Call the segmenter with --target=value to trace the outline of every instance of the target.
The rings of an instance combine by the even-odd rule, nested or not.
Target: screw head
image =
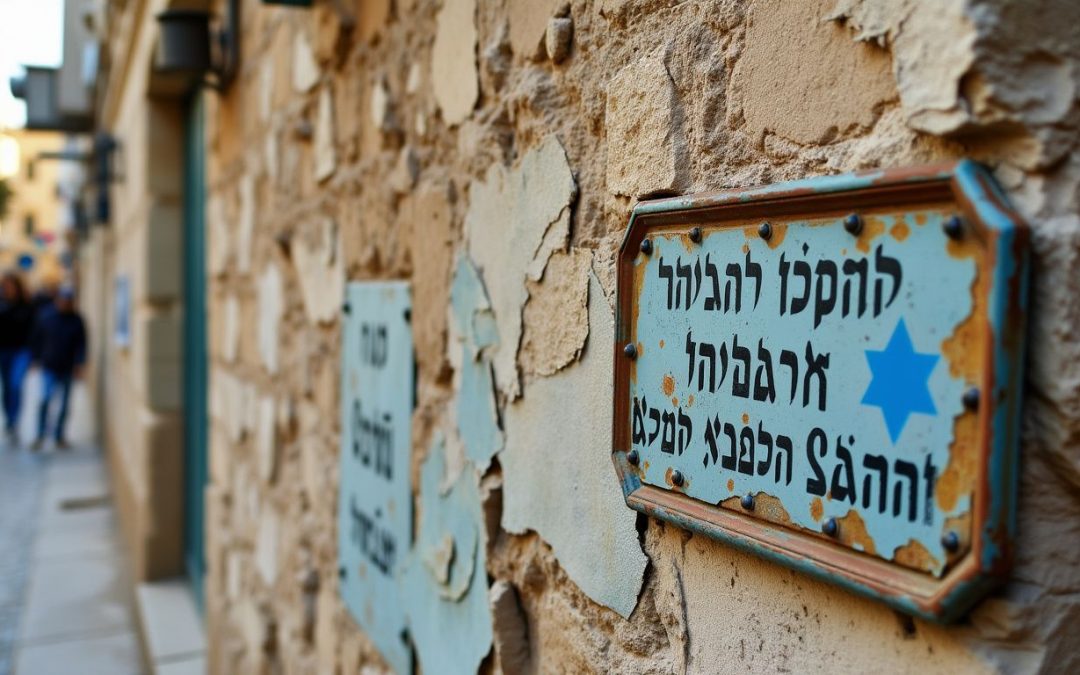
[[[822,528],[823,533],[831,537],[837,536],[839,529],[839,525],[835,518],[830,517],[823,523]]]
[[[741,505],[744,510],[750,511],[754,510],[755,502],[753,495],[747,494],[742,496],[741,501]]]
[[[953,215],[948,218],[943,224],[943,229],[946,235],[954,240],[962,237],[963,233],[963,222],[959,216]]]
[[[978,409],[980,398],[980,390],[976,387],[972,387],[965,391],[962,398],[962,401],[965,408],[973,411]]]
[[[844,229],[851,234],[857,236],[862,231],[863,225],[863,220],[860,215],[856,213],[852,213],[845,217],[844,222]]]
[[[627,343],[624,347],[624,355],[628,358],[632,360],[636,359],[637,355],[637,349],[635,343]]]
[[[638,451],[635,449],[631,449],[627,455],[627,460],[631,465],[636,466],[640,463],[640,457]]]
[[[677,487],[681,487],[684,483],[684,477],[680,470],[673,470],[671,476],[671,480],[673,485]]]
[[[960,544],[959,535],[954,531],[948,531],[943,536],[941,542],[946,551],[954,554],[959,548]]]
[[[758,230],[759,237],[764,240],[769,240],[772,235],[772,228],[770,223],[764,222],[759,225]]]
[[[700,243],[702,240],[702,231],[701,227],[694,226],[690,231],[689,236],[690,240],[695,243]]]
[[[344,303],[342,307],[342,309],[343,313],[348,314],[351,312],[351,307],[349,303]]]
[[[643,254],[647,256],[652,254],[653,248],[653,244],[651,240],[646,238],[642,240],[640,245],[640,249]]]

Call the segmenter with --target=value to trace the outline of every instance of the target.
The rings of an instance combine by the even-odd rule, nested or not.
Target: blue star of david
[[[865,354],[872,373],[872,379],[861,402],[865,405],[880,407],[891,439],[895,445],[911,413],[937,414],[929,389],[928,380],[939,359],[940,355],[915,352],[903,318],[898,323],[885,349],[880,351],[866,350]]]

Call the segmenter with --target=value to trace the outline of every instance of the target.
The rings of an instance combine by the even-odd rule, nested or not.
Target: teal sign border
[[[970,160],[949,164],[848,174],[795,181],[758,188],[711,193],[642,202],[634,208],[618,257],[616,335],[613,354],[615,372],[613,461],[629,507],[878,600],[904,612],[939,622],[950,622],[965,614],[980,598],[1005,579],[1010,568],[1015,531],[1019,465],[1019,437],[1028,287],[1028,230],[986,170]],[[979,229],[988,249],[982,273],[990,274],[986,322],[990,331],[991,351],[982,385],[979,423],[984,430],[976,492],[972,507],[972,546],[941,580],[853,551],[814,535],[786,529],[740,513],[692,499],[678,492],[644,484],[631,460],[630,378],[633,350],[627,348],[633,332],[632,320],[635,295],[633,268],[643,240],[652,228],[721,221],[726,218],[773,218],[798,214],[820,214],[932,201],[953,203],[966,222]]]

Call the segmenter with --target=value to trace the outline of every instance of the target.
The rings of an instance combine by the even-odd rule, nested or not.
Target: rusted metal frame
[[[997,348],[989,350],[981,384],[987,411],[980,412],[979,446],[985,452],[972,505],[971,550],[940,580],[843,548],[806,531],[782,530],[754,518],[641,483],[625,456],[629,448],[629,401],[630,367],[622,357],[622,348],[632,336],[633,296],[623,291],[618,294],[616,315],[613,458],[629,507],[683,526],[930,620],[948,622],[960,617],[989,587],[1000,581],[1012,555],[1009,544],[1015,530],[1015,498],[1019,460],[1017,446],[1027,280],[1026,229],[980,166],[965,160],[955,164],[847,175],[760,188],[644,202],[635,207],[620,250],[617,283],[620,292],[633,287],[633,263],[646,229],[668,231],[687,224],[814,213],[814,217],[827,217],[865,208],[956,201],[989,256],[980,273],[990,274],[991,303],[984,338]],[[1010,339],[997,342],[992,337],[1010,332]]]

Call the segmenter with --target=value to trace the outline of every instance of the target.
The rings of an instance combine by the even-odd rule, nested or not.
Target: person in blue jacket
[[[10,442],[17,443],[17,427],[20,418],[23,382],[31,361],[29,341],[34,319],[34,309],[29,300],[21,278],[15,272],[7,272],[0,279],[0,383],[3,389],[3,406],[6,433]]]
[[[68,448],[64,432],[72,382],[80,376],[85,362],[87,345],[85,326],[81,315],[76,311],[74,290],[66,285],[57,292],[54,311],[41,312],[31,337],[31,344],[34,362],[42,368],[43,392],[39,410],[38,435],[31,448],[35,450],[41,449],[48,434],[48,427],[50,407],[53,400],[59,398],[59,411],[53,435],[59,449]]]

